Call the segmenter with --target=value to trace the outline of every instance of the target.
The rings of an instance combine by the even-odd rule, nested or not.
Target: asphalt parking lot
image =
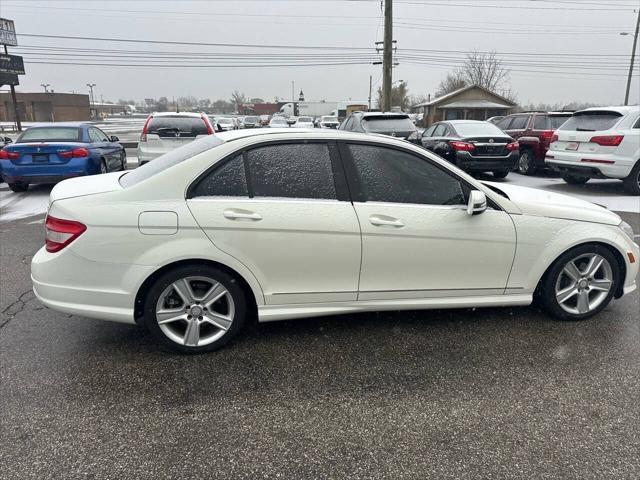
[[[266,324],[253,328],[218,353],[196,356],[178,356],[162,351],[142,328],[68,316],[45,309],[34,299],[29,279],[29,259],[43,243],[42,214],[1,224],[0,373],[0,479],[119,478],[153,479],[170,478],[521,478],[640,479],[640,294],[636,292],[612,304],[594,320],[567,324],[550,319],[535,308],[404,312],[341,316]],[[622,212],[622,216],[640,231],[640,214]]]

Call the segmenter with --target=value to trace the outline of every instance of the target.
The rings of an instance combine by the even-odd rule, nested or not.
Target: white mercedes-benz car
[[[35,295],[46,306],[73,315],[146,325],[162,343],[181,352],[210,351],[227,343],[251,318],[268,321],[364,311],[529,305],[536,297],[556,318],[582,320],[604,309],[610,301],[636,289],[639,250],[630,227],[611,211],[577,199],[533,189],[479,182],[439,157],[413,144],[389,137],[330,130],[261,129],[241,130],[204,137],[169,153],[133,171],[67,180],[52,189],[46,225],[46,245],[32,258],[32,278]]]

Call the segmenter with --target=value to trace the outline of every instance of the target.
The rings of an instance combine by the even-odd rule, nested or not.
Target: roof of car
[[[491,122],[489,122],[477,120],[447,120],[446,122],[454,125],[459,124],[472,124],[489,123]]]
[[[633,112],[640,110],[640,105],[631,105],[629,106],[615,106],[597,107],[593,107],[581,110],[578,112],[599,111],[614,111],[624,115],[625,114]]]
[[[353,113],[356,114],[360,114],[364,117],[374,116],[379,117],[407,117],[408,119],[408,114],[400,112],[367,112],[357,111]]]
[[[41,127],[74,127],[78,128],[91,125],[91,123],[87,121],[77,121],[73,122],[69,121],[70,122],[46,122],[36,123],[28,128]]]
[[[200,117],[204,114],[200,113],[192,112],[155,112],[151,114],[151,115],[155,117],[167,116],[180,117]]]
[[[370,138],[376,139],[380,138],[402,142],[406,141],[385,135],[373,134],[369,134],[333,129],[297,128],[285,127],[287,128],[243,129],[216,133],[215,136],[226,142],[232,141],[254,136],[285,137],[285,139],[293,139],[306,134],[307,138],[311,134],[314,138],[319,138],[336,139],[334,138],[360,140]]]

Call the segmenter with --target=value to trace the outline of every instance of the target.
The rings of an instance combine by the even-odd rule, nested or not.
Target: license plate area
[[[49,161],[49,155],[47,154],[34,154],[32,155],[33,163],[48,163]]]
[[[575,151],[578,150],[579,144],[579,142],[570,142],[565,146],[565,150]]]

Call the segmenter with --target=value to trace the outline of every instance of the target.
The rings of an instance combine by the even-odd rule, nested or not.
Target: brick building
[[[28,93],[16,92],[20,119],[25,122],[70,121],[90,120],[90,107],[89,96],[85,94],[77,94],[46,92]],[[0,97],[0,122],[14,122],[14,110],[10,92],[1,92]]]

